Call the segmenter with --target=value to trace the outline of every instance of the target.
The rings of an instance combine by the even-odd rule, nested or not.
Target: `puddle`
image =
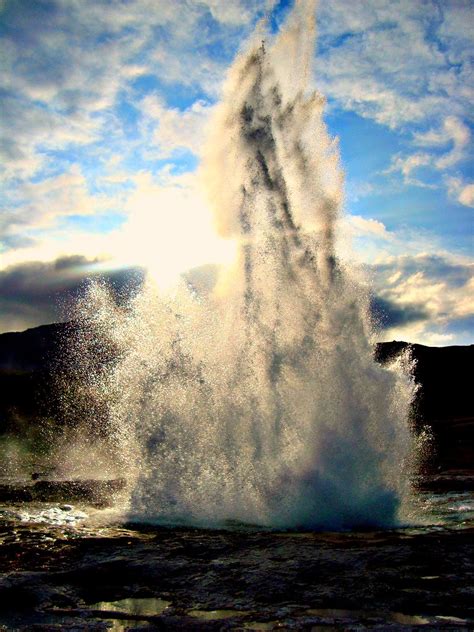
[[[157,629],[150,621],[150,618],[161,615],[172,603],[159,598],[126,598],[121,600],[111,601],[103,601],[89,604],[83,608],[73,609],[51,608],[45,613],[47,617],[54,617],[53,621],[57,624],[58,616],[65,629],[67,623],[69,630],[69,625],[86,618],[90,621],[95,621],[94,625],[100,621],[103,626],[106,618],[107,630],[114,632],[123,632],[136,629]]]
[[[23,523],[48,524],[58,526],[73,526],[89,517],[85,512],[76,509],[71,505],[61,505],[38,511],[33,511],[29,512],[24,510],[19,510],[14,516]]]
[[[257,631],[264,630],[272,630],[277,629],[282,626],[279,621],[261,622],[255,621],[251,621],[253,622],[244,623],[243,628],[249,630],[253,630]]]
[[[469,620],[460,618],[453,616],[437,616],[434,618],[438,621],[442,621],[448,623],[463,625],[467,625],[469,622]]]
[[[114,620],[109,623],[107,628],[107,632],[122,632],[131,631],[138,628],[140,630],[149,628],[154,630],[156,628],[150,624],[146,621],[138,620]]]
[[[82,610],[72,610],[68,612],[64,610],[57,612],[53,609],[48,612],[39,612],[21,617],[14,616],[0,619],[0,632],[9,632],[13,630],[31,630],[35,629],[48,630],[105,630],[113,632],[125,632],[128,630],[137,630],[144,631],[148,629],[152,630],[156,630],[156,626],[152,625],[149,621],[136,618],[132,619],[128,619],[126,615],[119,618],[121,619],[112,619],[107,616],[103,617],[108,619],[106,624],[100,616],[87,616],[90,614]]]
[[[170,606],[172,602],[157,598],[127,598],[125,599],[108,602],[98,602],[94,604],[90,604],[86,607],[91,610],[97,610],[105,612],[118,612],[131,615],[135,617],[142,616],[154,616],[162,614],[166,608]]]
[[[220,610],[191,610],[187,612],[189,616],[203,620],[219,620],[243,616],[250,613],[249,612],[227,609]]]
[[[428,618],[420,616],[403,614],[403,613],[392,612],[387,614],[387,618],[392,621],[404,625],[425,625],[433,622]]]
[[[342,619],[354,621],[358,621],[370,619],[376,619],[393,622],[404,625],[423,625],[431,623],[430,619],[424,617],[413,615],[407,615],[402,613],[392,612],[367,611],[359,610],[330,609],[309,609],[305,612],[310,615],[317,616],[326,619],[333,619],[338,620]]]

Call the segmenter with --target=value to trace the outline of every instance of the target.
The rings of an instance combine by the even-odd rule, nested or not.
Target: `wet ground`
[[[394,530],[336,533],[278,533],[239,527],[223,530],[139,526],[97,526],[97,520],[108,511],[81,505],[45,503],[10,503],[0,508],[1,567],[0,594],[0,630],[316,630],[474,629],[474,492],[457,483],[454,490],[441,489],[419,492],[418,501],[427,524]]]

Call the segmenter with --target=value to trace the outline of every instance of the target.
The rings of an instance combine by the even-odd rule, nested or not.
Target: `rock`
[[[31,484],[19,483],[0,485],[0,501],[7,502],[29,502],[33,501],[48,502],[80,501],[90,503],[97,506],[107,506],[112,503],[114,494],[124,488],[126,484],[125,479],[97,480],[92,479],[88,480],[59,481],[43,480]],[[61,507],[70,507],[62,511],[68,511],[73,508],[72,505],[66,504]]]

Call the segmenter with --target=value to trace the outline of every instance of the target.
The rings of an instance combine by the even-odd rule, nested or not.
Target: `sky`
[[[291,6],[291,1],[263,0],[0,0],[0,179],[0,331],[16,331],[66,318],[68,305],[80,292],[86,279],[103,275],[119,287],[143,277],[143,269],[149,270],[164,289],[185,271],[232,260],[236,246],[216,234],[199,173],[200,157],[211,118],[231,61],[245,46],[259,21],[265,18],[271,31],[278,30]],[[363,273],[372,287],[372,305],[379,324],[378,339],[400,339],[437,346],[474,343],[473,211],[474,187],[472,152],[474,83],[472,33],[474,2],[467,0],[320,0],[317,13],[318,43],[315,52],[314,85],[327,99],[325,121],[332,136],[338,137],[345,176],[344,216],[340,228],[340,256]]]

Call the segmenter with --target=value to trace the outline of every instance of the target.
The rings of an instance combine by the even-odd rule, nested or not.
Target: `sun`
[[[145,267],[160,289],[165,290],[175,285],[181,274],[189,270],[209,263],[226,265],[235,260],[237,248],[235,240],[221,238],[214,228],[212,214],[199,187],[188,180],[162,186],[154,183],[146,177],[139,185],[129,201],[129,218],[122,231],[118,246],[118,257],[125,265],[136,265]]]

